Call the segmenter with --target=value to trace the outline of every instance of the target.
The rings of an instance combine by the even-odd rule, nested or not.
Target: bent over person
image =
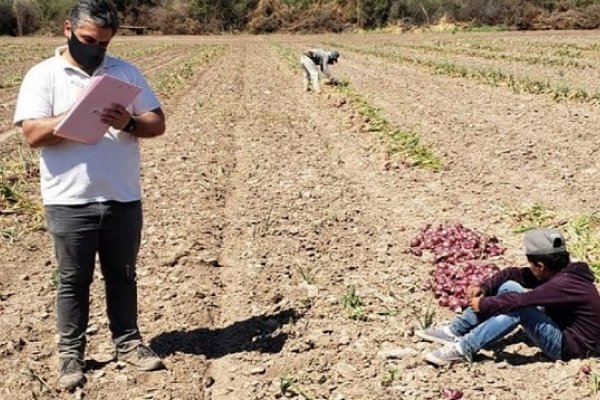
[[[328,66],[338,62],[339,52],[334,50],[311,49],[301,56],[300,63],[304,72],[304,88],[307,92],[312,88],[316,93],[320,93],[319,73],[321,72],[328,79],[330,83],[335,85],[339,82],[331,73]]]
[[[97,254],[105,282],[107,316],[118,359],[135,365],[142,370],[155,370],[163,367],[162,360],[143,343],[137,324],[136,260],[140,243],[142,218],[139,139],[159,136],[165,132],[165,118],[158,100],[137,68],[126,62],[104,54],[118,28],[117,15],[113,5],[107,0],[82,0],[76,3],[64,25],[64,34],[68,38],[67,45],[57,49],[54,56],[32,67],[23,80],[16,107],[14,123],[21,126],[27,142],[33,147],[41,148],[40,161],[41,189],[49,231],[53,239],[59,274],[57,297],[57,316],[59,371],[58,385],[70,390],[84,383],[84,354],[89,313],[89,292]],[[76,101],[93,76],[109,75],[139,87],[143,90],[127,109],[118,103],[99,111],[102,122],[107,125],[107,131],[97,144],[89,145],[61,138],[54,134],[55,128]]]

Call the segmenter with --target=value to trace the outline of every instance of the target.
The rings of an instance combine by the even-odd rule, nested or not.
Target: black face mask
[[[71,36],[68,41],[68,45],[69,51],[74,60],[86,71],[95,71],[102,62],[105,56],[106,49],[97,45],[82,43],[72,31]]]

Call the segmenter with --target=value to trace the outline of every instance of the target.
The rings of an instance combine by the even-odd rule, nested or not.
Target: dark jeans
[[[126,348],[142,340],[137,325],[137,292],[135,266],[140,243],[142,223],[142,209],[140,201],[124,203],[110,201],[72,206],[54,205],[45,208],[50,233],[53,238],[59,273],[59,285],[57,295],[57,325],[59,336],[58,349],[60,358],[73,356],[83,359],[86,342],[86,332],[89,316],[89,294],[97,253],[105,283],[106,303],[109,326],[117,349]]]

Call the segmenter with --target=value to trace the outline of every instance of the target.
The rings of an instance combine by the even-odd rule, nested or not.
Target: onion
[[[458,400],[462,398],[463,396],[463,392],[461,391],[462,390],[446,388],[442,390],[442,398],[446,400]]]
[[[585,364],[580,367],[580,372],[584,374],[585,375],[590,375],[592,371],[591,366],[589,364]]]

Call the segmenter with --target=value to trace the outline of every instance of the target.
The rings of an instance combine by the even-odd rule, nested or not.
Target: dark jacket
[[[575,262],[570,264],[546,282],[541,282],[536,279],[530,268],[507,268],[497,273],[488,279],[481,285],[487,295],[480,300],[480,312],[490,314],[502,314],[531,306],[543,306],[547,315],[559,326],[563,333],[562,356],[563,360],[586,357],[591,354],[600,338],[600,297],[594,283],[594,275],[586,263]],[[495,295],[502,284],[507,281],[515,281],[532,290],[526,293],[508,293],[500,295]]]

